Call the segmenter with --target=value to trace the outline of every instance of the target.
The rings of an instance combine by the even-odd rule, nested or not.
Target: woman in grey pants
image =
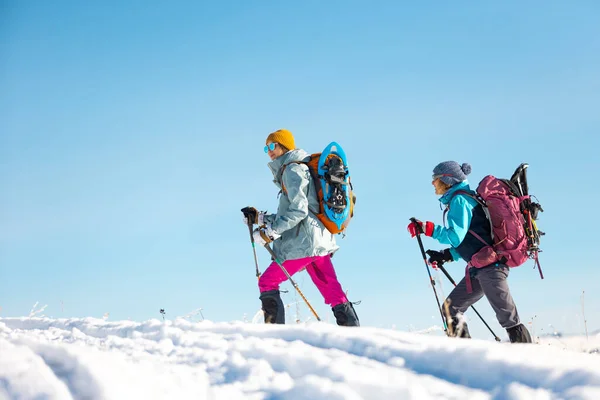
[[[432,265],[462,259],[469,263],[472,256],[485,246],[484,242],[492,243],[491,228],[482,206],[474,199],[464,192],[475,194],[469,187],[467,176],[471,171],[471,166],[466,163],[460,165],[454,161],[448,161],[438,164],[433,171],[432,181],[436,195],[440,195],[440,201],[447,209],[447,227],[428,222],[409,223],[408,230],[414,238],[419,231],[451,247],[441,251],[428,250],[429,261]],[[461,315],[485,295],[495,312],[500,325],[506,329],[511,342],[531,343],[530,333],[521,322],[507,283],[509,267],[499,262],[495,262],[486,267],[468,269],[465,277],[456,286],[445,301],[444,306],[449,332],[454,336],[470,338],[468,328]]]

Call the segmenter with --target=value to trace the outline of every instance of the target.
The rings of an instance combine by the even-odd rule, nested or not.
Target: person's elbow
[[[295,210],[294,210],[293,214],[295,218],[296,219],[300,220],[300,221],[304,219],[308,216],[309,210],[308,212],[308,208],[301,207]]]
[[[452,229],[448,234],[448,238],[452,247],[456,248],[461,244],[464,239],[465,235],[461,235]]]

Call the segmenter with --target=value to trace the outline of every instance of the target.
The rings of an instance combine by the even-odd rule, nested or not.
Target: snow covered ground
[[[0,318],[0,399],[328,399],[600,399],[600,334],[584,337],[543,338],[538,345],[514,345],[489,341],[450,339],[436,335],[410,333],[378,328],[346,328],[324,323],[277,326],[239,322],[226,323],[152,320],[143,322],[125,321],[110,322],[100,319]]]

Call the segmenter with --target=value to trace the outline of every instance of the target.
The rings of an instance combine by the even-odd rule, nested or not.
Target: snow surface
[[[239,322],[215,323],[209,321],[191,322],[187,320],[109,321],[94,318],[74,319],[24,318],[0,318],[0,399],[328,399],[600,399],[600,333],[592,336],[542,338],[537,345],[517,345],[480,340],[464,340],[371,327],[350,328],[320,323],[277,326]]]

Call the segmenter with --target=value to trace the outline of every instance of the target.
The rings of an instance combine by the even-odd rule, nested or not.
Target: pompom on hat
[[[433,170],[433,178],[439,178],[443,182],[451,186],[457,183],[459,183],[467,179],[467,175],[471,174],[471,165],[467,163],[464,163],[461,165],[454,161],[446,161],[438,164]]]
[[[293,136],[291,132],[285,129],[281,129],[269,134],[266,140],[266,145],[270,142],[275,142],[280,144],[289,150],[295,149],[295,141]]]

